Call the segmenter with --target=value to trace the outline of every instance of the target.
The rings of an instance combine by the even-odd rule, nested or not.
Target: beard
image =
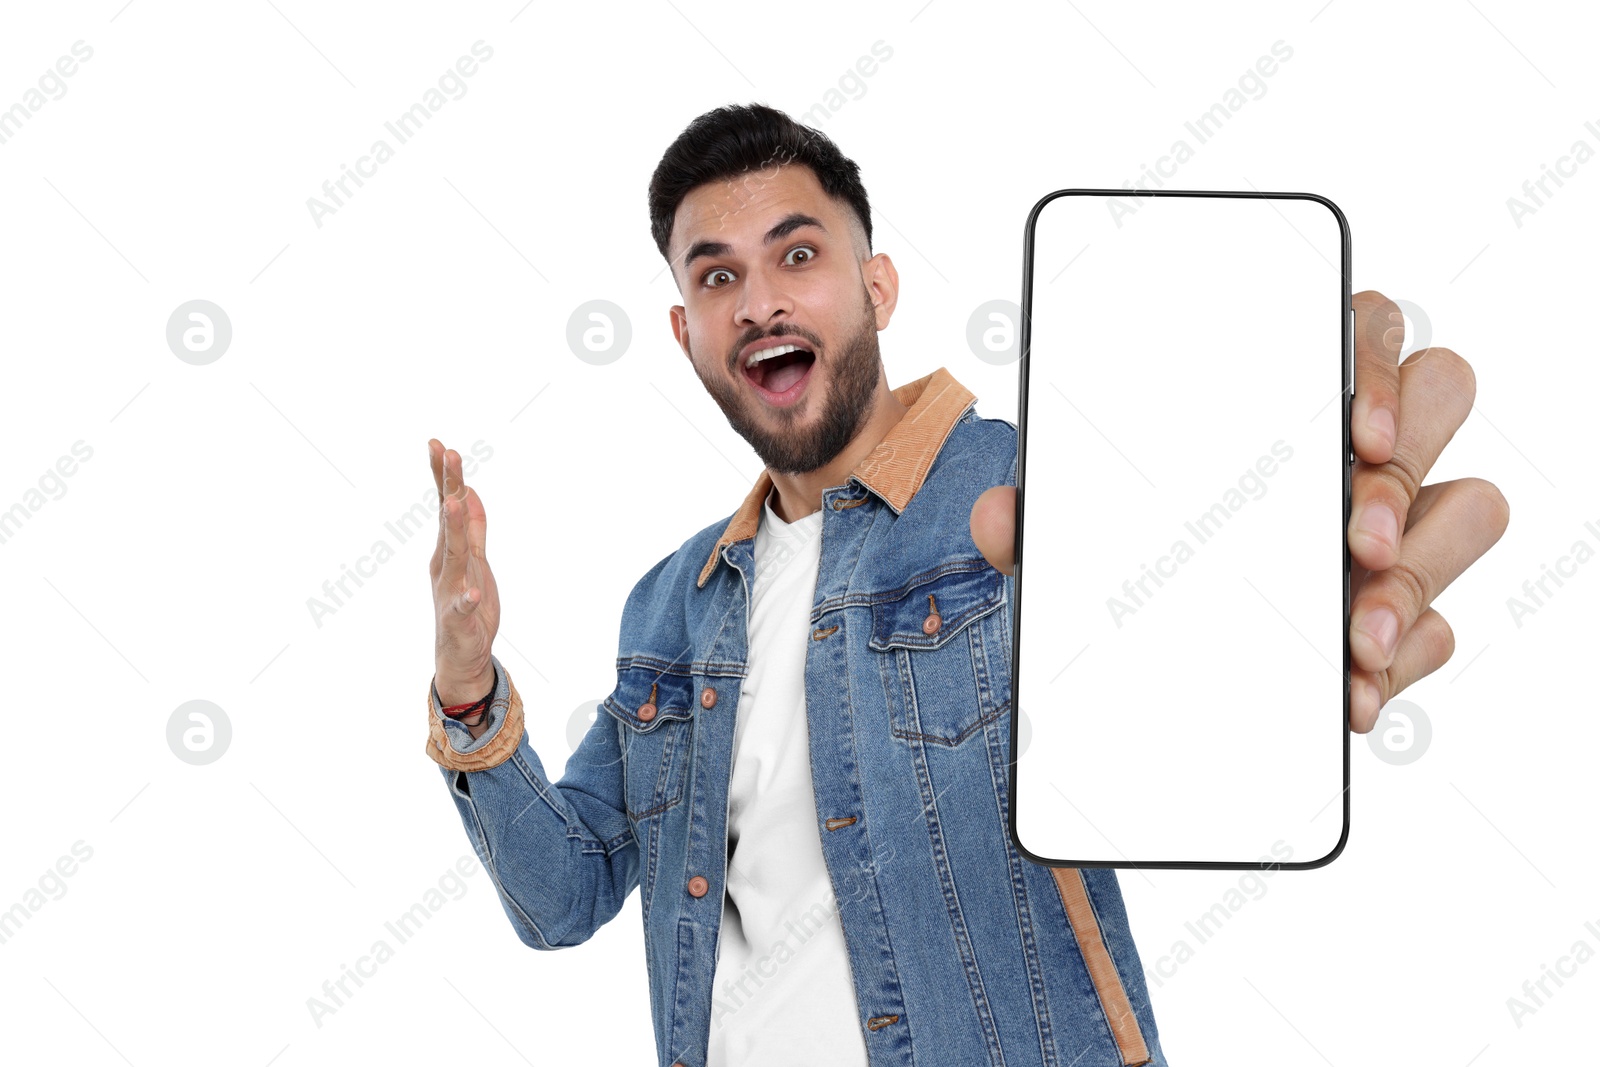
[[[709,380],[692,358],[696,372],[732,427],[746,441],[771,471],[792,475],[807,473],[829,464],[854,438],[870,415],[882,368],[874,312],[869,294],[863,289],[865,310],[856,333],[847,339],[837,353],[828,352],[829,381],[825,401],[816,401],[816,383],[808,383],[806,394],[796,403],[782,408],[770,407],[742,383],[730,382],[718,375]],[[814,361],[810,374],[816,375],[822,366],[823,345],[810,331],[781,325],[772,331],[741,338],[729,363],[742,378],[737,351],[760,337],[802,336],[813,345]],[[824,405],[819,415],[803,425],[818,402]],[[776,430],[767,426],[776,421]]]

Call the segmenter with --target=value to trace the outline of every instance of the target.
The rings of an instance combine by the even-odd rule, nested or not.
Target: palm
[[[479,496],[462,479],[460,454],[429,440],[430,461],[440,495],[440,532],[430,564],[436,619],[436,671],[440,682],[451,687],[480,682],[492,674],[490,654],[500,618],[497,585],[486,558],[486,513]]]
[[[484,558],[469,554],[458,576],[453,577],[441,590],[442,596],[436,596],[436,606],[441,614],[455,610],[450,606],[462,597],[471,598],[476,589],[477,603],[472,612],[461,617],[457,632],[459,651],[463,658],[463,670],[468,663],[486,671],[490,662],[490,651],[500,618],[500,607],[496,582],[491,569]],[[469,489],[467,526],[469,545],[482,543],[482,534],[473,535],[474,526],[480,530],[485,526],[484,510],[474,491]]]

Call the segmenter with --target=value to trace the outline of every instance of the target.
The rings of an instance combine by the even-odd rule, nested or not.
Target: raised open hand
[[[490,653],[501,615],[497,587],[486,558],[486,511],[476,492],[464,483],[460,453],[446,449],[436,438],[428,441],[431,468],[440,496],[440,534],[430,564],[436,623],[436,687],[445,706],[478,700],[495,681]]]

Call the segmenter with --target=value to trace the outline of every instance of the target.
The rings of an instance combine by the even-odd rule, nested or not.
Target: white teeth
[[[784,344],[761,350],[753,354],[747,362],[747,366],[752,366],[767,359],[797,351],[808,351],[795,344]]]

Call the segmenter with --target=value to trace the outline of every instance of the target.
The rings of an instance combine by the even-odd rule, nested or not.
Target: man
[[[547,951],[583,943],[640,887],[658,1061],[688,1067],[753,1063],[1090,1065],[1165,1063],[1114,870],[1051,868],[1022,860],[1006,832],[1016,426],[976,415],[973,396],[946,368],[890,389],[876,342],[896,308],[898,277],[889,256],[871,251],[870,208],[856,168],[828,139],[767,107],[719,108],[696,119],[667,150],[650,183],[651,228],[684,300],[670,310],[673,333],[704,387],[767,466],[742,503],[647,570],[623,606],[615,688],[555,784],[525,739],[521,699],[491,648],[500,612],[485,552],[485,509],[462,479],[459,454],[428,442],[441,498],[441,534],[431,566],[438,623],[428,748],[522,941]],[[1473,478],[1423,487],[1421,481],[1471,406],[1473,378],[1465,360],[1441,348],[1415,353],[1401,378],[1396,334],[1361,328],[1352,434],[1361,464],[1353,483],[1352,727],[1370,730],[1382,701],[1441,666],[1454,650],[1448,625],[1428,604],[1504,531],[1507,505],[1492,485]],[[1376,293],[1359,295],[1358,319],[1397,322],[1395,306]]]

